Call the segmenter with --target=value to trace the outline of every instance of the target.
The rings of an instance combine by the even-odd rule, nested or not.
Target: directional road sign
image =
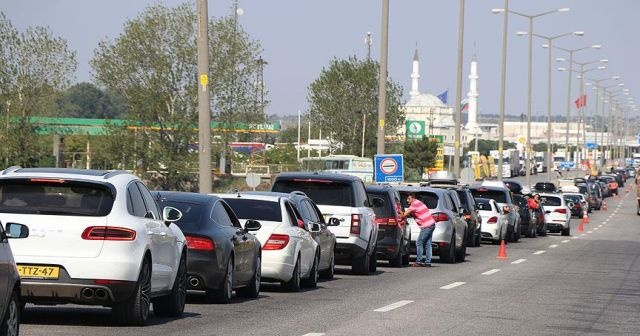
[[[383,155],[376,155],[374,160],[375,164],[375,182],[378,183],[400,183],[404,181],[403,154],[385,154]]]

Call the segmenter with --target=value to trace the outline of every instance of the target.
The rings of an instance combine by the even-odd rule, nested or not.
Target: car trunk
[[[326,223],[331,218],[337,218],[341,224],[338,226],[329,226],[330,231],[334,233],[337,238],[348,238],[350,234],[351,229],[352,217],[357,213],[354,213],[353,208],[345,206],[321,205],[317,204],[319,209],[323,215]]]

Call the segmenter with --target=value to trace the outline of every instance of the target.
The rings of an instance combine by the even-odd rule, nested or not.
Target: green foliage
[[[294,144],[287,144],[285,145],[279,145],[274,148],[270,150],[266,151],[266,164],[297,164],[297,151]],[[306,155],[306,152],[303,154]]]
[[[336,144],[343,144],[339,154],[361,154],[363,119],[366,119],[365,126],[365,156],[372,156],[376,150],[378,95],[378,85],[379,63],[369,60],[361,61],[354,56],[345,60],[333,59],[328,68],[322,70],[321,74],[309,87],[308,99],[310,106],[309,114],[312,119],[312,127],[314,131],[322,129],[324,135],[328,136]],[[387,134],[394,135],[405,119],[401,109],[402,87],[397,83],[387,80],[387,104],[385,129]]]
[[[80,83],[72,86],[64,92],[57,102],[60,111],[59,116],[81,118],[93,118],[108,119],[117,118],[123,115],[126,108],[121,97],[112,91],[104,91],[90,83]]]
[[[404,149],[404,156],[405,174],[408,180],[419,180],[424,169],[434,165],[438,144],[439,143],[432,141],[424,136],[421,140],[409,140],[405,142]]]
[[[478,152],[482,155],[488,156],[491,150],[497,150],[499,142],[496,140],[490,140],[478,139]],[[506,142],[506,140],[503,144],[503,148],[504,150],[512,148],[516,148],[516,144],[511,142]],[[472,140],[469,144],[465,151],[465,155],[469,151],[475,149],[475,140]]]

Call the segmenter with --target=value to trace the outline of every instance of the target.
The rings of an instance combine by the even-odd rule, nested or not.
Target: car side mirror
[[[372,200],[373,206],[374,208],[378,208],[383,207],[385,203],[383,199],[378,197],[374,197]]]
[[[253,231],[257,231],[261,228],[261,224],[259,221],[251,219],[249,219],[245,222],[244,229],[246,232]]]
[[[7,223],[6,227],[6,231],[4,234],[6,238],[14,239],[18,239],[25,238],[29,236],[29,229],[26,225],[15,223]],[[0,237],[0,238],[4,238],[5,237]]]
[[[178,209],[174,207],[168,206],[167,206],[163,208],[163,218],[165,222],[165,224],[167,224],[178,221],[182,218],[182,212]]]
[[[329,226],[340,226],[340,219],[334,217],[330,217],[327,224]]]
[[[319,223],[312,222],[311,224],[310,222],[309,232],[316,233],[314,232],[319,232],[321,231],[321,227]]]

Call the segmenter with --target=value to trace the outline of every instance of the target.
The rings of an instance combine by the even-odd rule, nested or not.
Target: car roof
[[[237,193],[233,193],[211,194],[217,196],[224,199],[229,198],[227,199],[237,198],[255,200],[270,201],[275,202],[279,202],[283,196],[279,195],[283,193],[277,193],[265,192],[265,194],[256,194],[244,193],[241,192]],[[287,193],[283,195],[288,195]]]
[[[295,179],[310,180],[320,180],[324,179],[334,181],[342,181],[346,182],[361,181],[361,179],[356,176],[337,173],[315,172],[289,172],[285,173],[281,173],[276,176],[275,181],[282,180],[291,180]]]
[[[18,178],[41,177],[56,177],[72,179],[106,180],[119,175],[125,175],[136,176],[129,172],[121,170],[99,170],[85,169],[63,168],[24,168],[17,166],[12,166],[0,172],[0,178]]]
[[[307,199],[311,200],[304,192],[300,191],[294,191],[290,193],[279,192],[259,191],[244,191],[246,192],[241,192],[242,195],[257,195],[272,196],[276,196],[284,198],[287,198],[296,201],[300,199]]]
[[[167,191],[151,191],[152,195],[157,199],[173,201],[182,202],[186,202],[201,203],[203,204],[214,201],[221,199],[218,196],[210,194],[206,194],[191,192]]]
[[[434,193],[440,196],[446,193],[445,189],[429,187],[422,187],[402,186],[398,186],[400,187],[395,187],[401,192],[414,192],[418,193],[423,192],[429,192]]]

